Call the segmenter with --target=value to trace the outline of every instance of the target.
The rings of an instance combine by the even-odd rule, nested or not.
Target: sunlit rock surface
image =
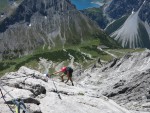
[[[121,107],[112,100],[105,97],[98,93],[97,90],[85,88],[76,82],[74,81],[75,82],[75,86],[71,86],[71,84],[70,83],[66,84],[61,82],[58,78],[47,78],[42,74],[30,69],[25,67],[21,67],[18,72],[12,72],[7,74],[1,78],[1,82],[0,83],[13,97],[18,98],[22,98],[24,101],[27,107],[30,111],[32,113],[40,112],[41,113],[93,113],[129,113],[131,112],[126,109],[122,107]],[[0,100],[0,112],[3,113],[12,113],[6,104],[4,104],[4,100],[1,97]],[[10,102],[11,99],[3,89],[2,91],[5,96],[6,101]],[[45,81],[46,78],[48,81]],[[58,95],[59,92],[60,98]],[[45,77],[45,79],[42,78]],[[55,83],[56,87],[54,85]]]
[[[104,95],[114,100],[119,104],[129,109],[135,110],[139,110],[150,111],[150,105],[145,103],[149,102],[150,92],[149,82],[150,76],[150,51],[148,50],[143,51],[145,52],[139,53],[140,52],[126,54],[125,56],[119,59],[115,59],[103,67],[101,68],[96,68],[91,70],[91,69],[85,72],[84,75],[85,77],[82,76],[79,83],[83,86],[89,89],[96,89],[99,93]]]

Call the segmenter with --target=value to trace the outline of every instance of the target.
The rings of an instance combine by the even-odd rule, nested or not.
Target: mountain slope
[[[83,86],[88,87],[88,89],[97,89],[98,92],[99,90],[99,94],[102,94],[114,100],[119,104],[122,106],[126,107],[127,109],[141,111],[145,111],[150,112],[149,98],[150,96],[149,80],[150,72],[150,50],[145,50],[144,52],[140,52],[130,53],[127,54],[121,58],[114,59],[114,60],[103,67],[101,68],[90,69],[86,71],[85,72],[81,78],[79,83]]]
[[[71,4],[69,0],[24,0],[17,8],[13,13],[12,15],[4,19],[0,24],[0,51],[1,53],[3,58],[8,55],[12,56],[16,55],[17,56],[23,55],[31,53],[34,49],[40,46],[46,47],[50,48],[58,46],[63,47],[66,45],[78,44],[94,37],[100,38],[102,37],[103,42],[108,42],[105,44],[112,45],[108,38],[109,38],[106,34],[102,33],[96,24],[95,25],[92,21],[75,9],[74,5]]]
[[[84,10],[83,13],[85,14],[93,20],[95,20],[101,28],[105,30],[108,34],[120,43],[123,47],[128,48],[138,48],[140,47],[145,48],[150,48],[150,9],[149,11],[150,5],[149,7],[150,1],[148,0],[111,0],[111,2],[105,3],[107,4],[100,8],[97,8],[96,13],[93,11],[92,13],[92,9]],[[100,10],[103,9],[103,12]]]
[[[30,113],[55,113],[53,112],[62,113],[142,113],[140,112],[132,111],[132,112],[122,107],[117,104],[112,100],[98,93],[98,91],[94,89],[89,89],[82,86],[74,81],[75,86],[70,86],[70,83],[66,84],[59,81],[58,78],[48,78],[41,73],[35,70],[32,70],[23,66],[16,72],[12,72],[3,76],[0,80],[1,81],[0,86],[3,85],[2,88],[3,87],[2,91],[5,95],[6,102],[10,105],[12,105],[11,98],[12,97],[9,97],[8,93],[12,95],[15,99],[20,97],[24,102],[27,108],[26,110],[30,111]],[[1,106],[0,107],[0,112],[6,113],[10,113],[12,112],[4,102],[3,99],[0,99]],[[8,91],[7,93],[4,91]],[[14,110],[13,107],[12,110]]]
[[[145,44],[147,43],[150,43],[149,36],[145,36],[141,35],[143,33],[142,29],[142,25],[144,30],[145,26],[145,24],[143,24],[143,23],[140,19],[138,15],[140,10],[140,8],[137,12],[133,12],[127,19],[123,25],[117,30],[113,33],[112,32],[111,36],[116,38],[114,39],[121,43],[123,47],[135,48],[140,47],[145,47],[150,48],[149,44]],[[148,32],[147,30],[146,32]],[[144,34],[146,34],[145,32]],[[142,38],[143,36],[143,40]]]
[[[91,8],[87,9],[81,10],[81,12],[93,20],[96,21],[101,28],[104,29],[108,23],[108,20],[107,19],[103,13],[103,9],[101,8]]]
[[[130,4],[134,5],[131,7],[132,9],[133,7],[132,12],[128,18],[126,20],[122,26],[121,26],[115,31],[111,34],[110,33],[111,37],[112,37],[120,43],[121,43],[122,46],[125,47],[133,48],[142,47],[150,48],[150,37],[149,33],[150,31],[149,27],[150,28],[149,24],[148,24],[150,19],[147,17],[146,16],[144,20],[142,17],[143,17],[145,13],[141,13],[143,10],[144,8],[148,15],[149,12],[145,8],[149,2],[144,0],[142,1],[138,1],[141,5],[134,3],[134,1],[129,3],[123,2],[122,1],[119,7],[117,7],[113,6],[115,5],[110,5],[108,9],[108,13],[110,16],[111,17],[117,19],[115,18],[120,18],[121,16],[129,14],[131,11],[131,9],[129,8],[128,10],[124,5],[124,10],[123,8],[123,4],[127,4],[127,6],[130,6]],[[117,12],[115,11],[120,11],[121,7],[123,9],[122,13]],[[112,8],[112,6],[116,7],[115,8]],[[119,5],[119,2],[115,3],[117,4],[118,3]],[[111,3],[115,2],[115,0]],[[112,22],[111,27],[113,24]],[[115,25],[114,28],[116,27]],[[139,6],[139,10],[138,8]],[[110,9],[112,10],[109,10]],[[109,29],[109,26],[108,27]],[[106,30],[107,32],[107,29]]]
[[[133,11],[135,12],[139,10],[140,6],[141,8],[141,10],[139,12],[139,16],[142,21],[146,21],[147,20],[149,24],[150,22],[150,20],[149,13],[150,15],[149,6],[150,1],[148,0],[112,0],[108,7],[107,7],[105,11],[106,11],[106,12],[111,18],[116,19],[120,18],[125,15],[128,14],[129,14]]]

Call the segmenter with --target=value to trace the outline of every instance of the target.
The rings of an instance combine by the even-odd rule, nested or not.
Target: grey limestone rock
[[[43,77],[46,77],[34,70],[30,69],[26,67],[21,67],[17,72],[13,72],[5,74],[1,79],[0,85],[4,85],[3,86],[8,92],[10,94],[15,98],[22,98],[27,108],[30,112],[31,113],[131,113],[131,112],[115,103],[114,101],[107,98],[107,97],[103,96],[95,90],[89,89],[82,86],[78,85],[78,83],[74,81],[75,82],[75,86],[68,85],[59,81],[58,78],[48,78],[48,81],[43,81]],[[11,113],[10,109],[8,107],[2,98],[0,98],[0,112],[3,113]],[[12,105],[11,98],[6,92],[2,90],[5,96],[5,99],[12,109],[14,110],[14,108]],[[41,78],[37,78],[32,76],[32,73],[36,73],[36,75],[41,76]],[[20,87],[17,87],[13,84],[18,84],[16,85]],[[58,95],[58,93],[61,97],[61,100]],[[43,89],[45,90],[43,93]],[[56,90],[57,87],[57,92]]]
[[[87,85],[89,87],[87,88],[96,89],[101,94],[102,94],[114,100],[119,104],[129,109],[134,110],[142,110],[150,112],[150,109],[147,107],[144,108],[146,102],[149,102],[149,98],[150,86],[149,88],[150,82],[150,50],[146,50],[143,52],[129,53],[123,57],[114,62],[114,61],[111,62],[107,64],[103,67],[96,70],[91,73],[89,71],[85,72],[85,78],[82,79],[81,82],[83,86]],[[86,77],[86,73],[89,73],[90,73],[91,77],[90,78]],[[113,62],[113,64],[115,65],[111,66]],[[147,106],[149,105],[147,104],[146,104]]]

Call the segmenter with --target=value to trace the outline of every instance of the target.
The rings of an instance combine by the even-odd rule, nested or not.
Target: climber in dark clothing
[[[64,82],[63,76],[64,77],[66,74],[68,78],[66,82],[64,83],[67,83],[69,79],[71,81],[72,85],[73,86],[74,86],[72,78],[73,69],[70,67],[62,67],[60,71],[53,73],[54,74],[62,72],[64,73],[61,75],[62,82]]]

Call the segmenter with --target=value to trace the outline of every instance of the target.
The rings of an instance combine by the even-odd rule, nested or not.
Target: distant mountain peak
[[[127,1],[119,0],[121,1],[113,0],[112,0],[111,4],[108,6],[106,12],[113,21],[113,22],[108,25],[105,30],[109,33],[111,37],[112,37],[120,43],[123,47],[136,48],[142,47],[150,48],[150,19],[148,15],[149,14],[150,14],[149,8],[150,8],[148,4],[150,3],[148,0],[137,0]]]

